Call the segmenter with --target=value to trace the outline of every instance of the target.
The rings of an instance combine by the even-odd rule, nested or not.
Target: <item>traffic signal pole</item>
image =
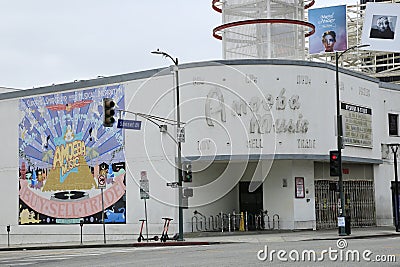
[[[343,53],[339,56],[337,51],[336,54],[336,92],[336,106],[337,128],[337,140],[338,162],[339,170],[338,175],[338,179],[339,195],[340,203],[338,213],[338,224],[340,216],[344,221],[346,217],[345,200],[343,184],[342,165],[342,134],[343,136],[342,127],[342,118],[340,113],[339,86],[339,77],[338,62],[339,58]],[[345,226],[341,225],[338,228],[339,236],[347,235],[345,230]]]
[[[394,205],[395,213],[394,211],[395,222],[395,226],[396,232],[399,232],[400,230],[400,226],[399,203],[399,191],[398,184],[397,155],[400,144],[388,144],[392,151],[394,156],[394,173],[395,177],[394,192]]]
[[[342,117],[340,113],[339,80],[339,59],[342,55],[351,50],[355,49],[370,46],[367,44],[362,44],[360,45],[356,45],[348,48],[339,54],[336,50],[335,56],[336,90],[336,107],[337,129],[337,145],[339,165],[338,181],[340,200],[340,204],[338,214],[341,218],[345,220],[346,225],[346,217],[345,200],[343,184],[342,165],[342,150],[343,144]],[[346,230],[345,226],[337,226],[339,227],[338,231],[340,236],[350,234],[345,231]],[[348,229],[350,230],[350,225],[348,225]]]
[[[179,189],[178,198],[178,205],[179,203],[178,212],[178,218],[179,216],[178,224],[179,232],[178,241],[184,241],[183,230],[183,222],[184,224],[183,215],[183,208],[182,204],[183,190],[182,186],[183,186],[182,160],[181,142],[180,138],[177,141],[177,147],[178,153],[177,160],[178,182],[178,191]],[[161,55],[167,58],[171,59],[174,64],[175,79],[176,93],[176,111],[177,125],[177,129],[179,132],[181,123],[180,120],[180,103],[179,80],[179,67],[178,58],[174,58],[166,52],[161,51],[158,49],[155,51],[150,52],[152,53]]]
[[[178,208],[178,220],[179,218],[178,227],[178,241],[182,241],[184,240],[183,233],[183,205],[182,201],[183,191],[182,185],[183,186],[182,163],[182,157],[181,142],[179,138],[178,140],[178,148],[177,146],[178,154],[177,162],[178,178],[179,189],[178,198],[179,205]],[[176,98],[177,120],[177,130],[180,130],[180,99],[179,84],[179,80],[178,59],[176,58],[174,62],[175,64],[175,68]]]

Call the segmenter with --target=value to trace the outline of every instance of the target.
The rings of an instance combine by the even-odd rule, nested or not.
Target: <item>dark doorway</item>
[[[250,182],[240,182],[239,185],[239,193],[240,211],[242,212],[246,212],[246,210],[248,214],[254,214],[252,215],[259,214],[263,209],[263,194],[262,185],[257,188],[254,192],[250,192],[248,191]]]

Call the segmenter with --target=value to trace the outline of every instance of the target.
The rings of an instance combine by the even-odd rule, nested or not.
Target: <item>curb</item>
[[[64,249],[89,248],[122,247],[162,247],[185,246],[190,246],[213,245],[219,244],[242,243],[248,243],[249,241],[241,240],[243,241],[223,241],[223,237],[221,241],[183,241],[161,242],[129,242],[129,241],[118,243],[96,244],[72,244],[66,245],[59,244],[49,245],[37,244],[37,246],[32,245],[26,246],[23,245],[19,246],[4,247],[0,247],[0,251],[10,251],[33,250],[41,250]],[[296,242],[307,241],[330,240],[336,241],[339,239],[366,239],[371,238],[394,237],[400,237],[400,233],[395,232],[393,233],[389,233],[360,235],[360,233],[356,234],[358,235],[334,236],[306,237],[297,239]],[[233,238],[233,235],[229,236]]]
[[[197,242],[193,241],[194,242],[188,241],[177,241],[175,242],[166,242],[150,243],[152,242],[146,243],[121,243],[99,244],[65,245],[52,245],[38,246],[36,247],[32,246],[28,246],[10,247],[0,248],[0,251],[9,251],[30,250],[40,250],[63,249],[87,248],[93,248],[116,247],[158,247],[181,246],[207,245],[220,244],[224,242],[205,242],[201,241]]]

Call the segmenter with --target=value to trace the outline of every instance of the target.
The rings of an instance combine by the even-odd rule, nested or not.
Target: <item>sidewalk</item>
[[[290,230],[270,231],[248,232],[243,232],[213,233],[201,233],[197,234],[193,233],[188,233],[185,238],[185,240],[198,241],[219,242],[282,242],[314,240],[336,240],[340,238],[351,239],[356,239],[391,236],[400,236],[400,232],[396,232],[394,226],[386,226],[382,227],[376,227],[354,228],[351,229],[351,234],[347,236],[339,236],[338,229],[313,231],[311,230]]]
[[[374,238],[393,236],[400,237],[400,232],[396,232],[394,227],[377,227],[355,228],[351,229],[351,235],[345,236],[338,236],[338,229],[313,231],[311,230],[285,230],[257,231],[241,232],[237,231],[233,232],[210,232],[188,233],[184,233],[184,241],[174,241],[162,242],[158,241],[140,242],[140,243],[135,240],[109,241],[105,244],[101,241],[92,241],[81,244],[77,242],[42,244],[10,245],[10,248],[5,245],[0,245],[0,251],[19,250],[61,249],[68,249],[82,247],[86,248],[109,247],[155,247],[170,246],[207,245],[228,243],[241,242],[265,243],[278,242],[288,242],[314,240],[337,240],[340,238],[351,239]]]

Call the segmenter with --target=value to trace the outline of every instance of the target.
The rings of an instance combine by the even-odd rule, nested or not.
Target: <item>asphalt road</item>
[[[87,266],[211,266],[347,266],[400,266],[400,237],[377,237],[368,239],[349,239],[338,243],[334,240],[300,241],[295,242],[247,243],[235,243],[198,246],[165,247],[93,248],[88,248],[22,251],[0,251],[0,266],[61,266],[65,267],[76,266],[82,267]]]

